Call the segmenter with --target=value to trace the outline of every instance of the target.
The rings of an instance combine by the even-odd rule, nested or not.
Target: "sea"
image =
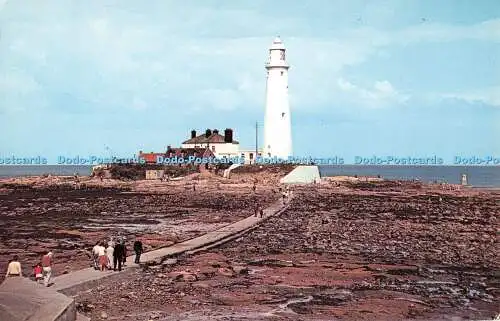
[[[321,177],[338,176],[359,176],[380,177],[385,179],[396,180],[418,180],[427,183],[441,183],[460,184],[462,179],[463,174],[467,174],[467,183],[475,187],[500,187],[500,166],[457,166],[443,165],[433,166],[429,165],[423,166],[375,165],[327,165],[323,166],[319,166]]]
[[[417,180],[428,183],[443,182],[454,184],[461,184],[462,174],[467,174],[468,184],[477,187],[487,187],[500,188],[500,166],[449,166],[445,165],[433,166],[428,165],[424,166],[382,165],[321,165],[319,168],[321,177],[338,176],[359,176],[380,177],[385,179],[398,180]],[[9,177],[50,175],[59,176],[70,176],[76,173],[80,176],[88,176],[91,172],[91,166],[83,165],[0,165],[0,177],[4,178]]]

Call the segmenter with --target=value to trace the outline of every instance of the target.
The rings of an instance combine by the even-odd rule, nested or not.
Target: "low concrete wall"
[[[298,166],[291,172],[280,180],[280,183],[287,184],[300,184],[319,183],[321,179],[318,166]]]
[[[26,278],[20,277],[8,278],[0,285],[0,320],[5,321],[76,321],[76,307],[73,299],[66,296]]]

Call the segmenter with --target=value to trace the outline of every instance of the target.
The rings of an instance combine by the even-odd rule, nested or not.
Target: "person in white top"
[[[42,265],[43,274],[44,280],[44,285],[47,287],[51,285],[50,281],[52,277],[53,256],[53,254],[50,250],[46,255],[43,256],[41,261]]]
[[[8,265],[7,271],[6,273],[6,277],[22,276],[22,270],[21,265],[18,259],[18,257],[19,256],[15,255]]]
[[[102,243],[98,248],[98,257],[99,267],[101,271],[103,271],[107,268],[108,264],[107,265],[108,258],[106,255],[106,248],[104,247],[104,243]]]
[[[106,255],[108,260],[107,265],[108,269],[111,269],[112,267],[113,261],[114,245],[113,247],[112,243],[108,243],[108,247],[106,249]]]
[[[98,260],[99,254],[99,250],[100,244],[98,241],[93,248],[92,251],[92,258],[94,267],[97,271],[99,269]]]

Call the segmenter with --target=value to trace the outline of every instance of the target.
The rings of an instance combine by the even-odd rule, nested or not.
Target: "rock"
[[[162,263],[162,266],[169,266],[177,264],[178,260],[174,258],[170,258],[166,260]]]
[[[205,273],[196,273],[197,280],[207,280],[208,278],[207,274]]]
[[[100,318],[103,319],[107,319],[108,317],[107,313],[103,311],[103,312],[100,313]]]
[[[193,282],[197,280],[197,279],[196,275],[190,273],[188,274],[183,274],[183,280],[187,282]]]
[[[205,283],[197,282],[199,283],[195,283],[194,282],[193,287],[197,288],[206,289],[210,288],[210,285],[206,283]]]
[[[221,267],[222,268],[218,268],[217,272],[219,275],[228,276],[230,277],[234,276],[234,271],[230,269]]]
[[[354,297],[351,291],[343,290],[328,290],[323,292],[317,293],[313,295],[313,303],[320,305],[331,305],[335,306],[350,300]]]
[[[211,260],[207,262],[207,264],[215,268],[219,268],[223,266],[224,264],[220,262]]]
[[[163,263],[163,259],[161,258],[156,258],[158,259],[151,260],[147,262],[147,264],[149,267],[159,265]]]
[[[236,274],[245,275],[249,273],[249,269],[248,268],[244,266],[240,266],[236,265],[231,267],[232,269]]]
[[[181,281],[192,282],[197,280],[197,276],[195,274],[184,271],[180,271],[182,272],[171,272],[167,274],[170,277],[177,281]]]
[[[260,266],[266,266],[285,267],[293,267],[294,265],[292,261],[286,261],[274,259],[259,259],[248,262],[248,264]]]

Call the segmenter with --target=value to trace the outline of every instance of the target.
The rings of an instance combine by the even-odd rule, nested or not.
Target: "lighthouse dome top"
[[[275,49],[285,49],[284,45],[280,37],[278,35],[274,40],[270,49],[272,50]]]

